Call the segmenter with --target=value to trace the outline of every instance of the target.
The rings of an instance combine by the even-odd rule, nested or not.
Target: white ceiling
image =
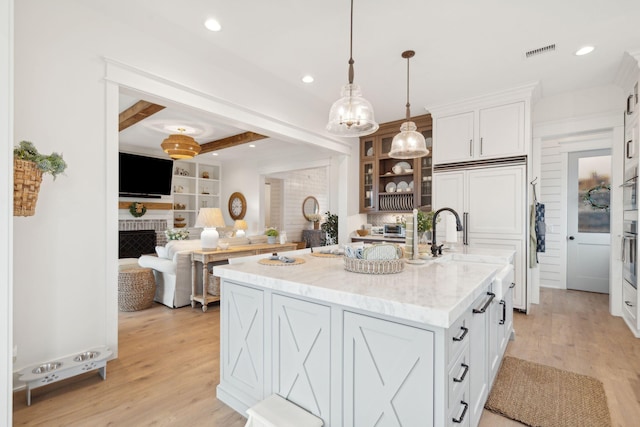
[[[404,50],[413,49],[417,53],[411,61],[411,109],[413,115],[424,114],[426,107],[484,94],[538,81],[542,98],[565,92],[613,84],[625,51],[640,49],[640,0],[475,0],[432,1],[428,0],[355,0],[353,55],[355,62],[355,83],[361,85],[364,95],[373,105],[377,121],[381,123],[404,118],[406,98],[406,61],[400,57]],[[150,34],[178,43],[209,47],[251,66],[256,82],[267,76],[289,83],[293,90],[304,91],[326,103],[327,112],[347,80],[349,50],[349,0],[302,1],[298,0],[191,0],[180,2],[168,0],[113,0],[97,6]],[[244,131],[240,129],[209,122],[191,112],[169,108],[147,119],[166,121],[177,119],[209,124],[211,133],[196,140],[204,142]],[[123,140],[159,145],[162,138],[157,131],[139,124],[121,133]],[[525,59],[525,51],[556,44],[554,52]],[[207,17],[214,17],[222,24],[222,31],[213,34],[202,26]],[[575,50],[587,43],[597,48],[592,54],[580,57],[574,55]],[[300,80],[304,74],[314,75],[315,82],[306,86]],[[132,97],[122,100],[133,104]],[[247,147],[230,149],[241,152]]]

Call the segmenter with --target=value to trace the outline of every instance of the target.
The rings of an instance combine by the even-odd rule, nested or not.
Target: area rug
[[[612,426],[605,393],[602,383],[594,378],[508,356],[505,357],[485,406],[486,409],[529,426],[538,427],[605,427]]]

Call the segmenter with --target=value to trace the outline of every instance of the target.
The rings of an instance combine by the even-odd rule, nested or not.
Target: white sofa
[[[201,242],[198,238],[193,240],[170,240],[165,247],[156,247],[157,256],[149,255],[142,255],[138,260],[138,264],[142,267],[153,269],[156,282],[156,291],[154,300],[171,308],[176,308],[190,305],[191,301],[192,273],[191,255],[192,251],[201,249]],[[266,236],[260,236],[221,238],[219,242],[227,242],[230,246],[247,245],[254,243],[266,243]],[[202,268],[196,268],[197,283],[201,283],[202,277]]]

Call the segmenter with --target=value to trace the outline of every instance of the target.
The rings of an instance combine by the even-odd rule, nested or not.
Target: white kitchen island
[[[324,426],[476,426],[512,330],[511,283],[513,279],[513,251],[463,249],[422,265],[407,264],[401,273],[385,275],[359,274],[345,271],[342,258],[317,257],[310,254],[297,255],[305,264],[280,266],[261,265],[254,258],[241,264],[214,266],[214,274],[222,278],[220,382],[216,397],[241,413],[275,392],[324,420]]]

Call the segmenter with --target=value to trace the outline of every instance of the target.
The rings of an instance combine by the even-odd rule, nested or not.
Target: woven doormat
[[[608,427],[612,425],[602,382],[594,378],[527,361],[506,355],[485,406],[486,409],[522,423],[528,426],[543,427]]]

